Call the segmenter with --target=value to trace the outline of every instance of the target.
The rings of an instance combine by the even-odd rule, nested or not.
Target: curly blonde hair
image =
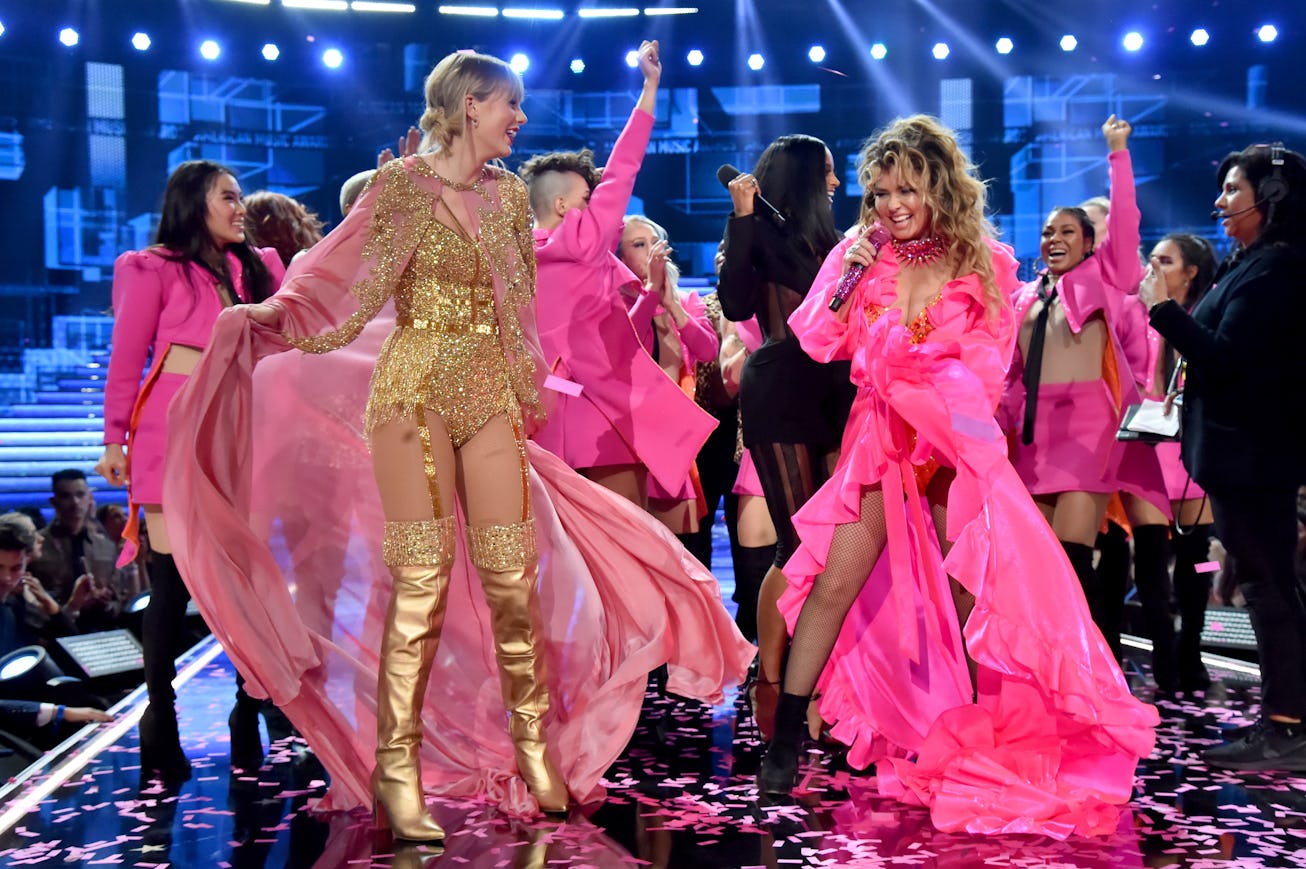
[[[997,284],[990,251],[984,239],[996,237],[996,231],[985,215],[986,185],[976,177],[976,168],[960,148],[953,133],[934,117],[922,114],[897,119],[869,139],[861,149],[858,176],[863,188],[869,191],[883,173],[892,167],[897,167],[902,180],[919,191],[932,216],[932,231],[948,243],[959,274],[976,273],[985,290],[986,306],[991,317],[1000,310],[1005,300]],[[876,220],[873,197],[867,196],[863,198],[861,223],[868,226]]]
[[[463,134],[466,116],[465,97],[470,94],[478,100],[485,100],[501,92],[518,101],[522,100],[524,89],[521,77],[504,61],[494,56],[461,50],[444,57],[425,78],[424,87],[426,109],[417,123],[423,134],[420,150],[435,148],[446,150],[455,138]]]

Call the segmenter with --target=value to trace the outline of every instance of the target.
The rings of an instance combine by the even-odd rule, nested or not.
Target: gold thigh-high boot
[[[544,662],[537,653],[536,640],[539,633],[538,605],[535,594],[538,571],[533,520],[511,525],[468,527],[469,554],[478,571],[490,610],[503,700],[509,715],[510,735],[513,741],[519,772],[544,813],[566,812],[569,800],[565,782],[547,754],[543,720],[550,703]]]
[[[393,577],[393,590],[382,637],[377,697],[377,743],[373,790],[377,805],[377,824],[388,825],[398,839],[425,841],[445,838],[443,830],[427,812],[423,795],[419,754],[422,727],[421,710],[444,619],[450,575],[455,549],[455,519],[451,516],[431,521],[385,523],[384,556]]]

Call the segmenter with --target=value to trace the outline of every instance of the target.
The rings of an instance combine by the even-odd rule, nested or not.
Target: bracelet
[[[63,704],[56,706],[54,718],[52,724],[52,732],[57,734],[64,719],[66,708]]]

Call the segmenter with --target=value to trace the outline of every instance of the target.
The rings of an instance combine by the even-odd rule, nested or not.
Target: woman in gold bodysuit
[[[427,78],[424,153],[385,165],[358,202],[372,211],[360,251],[353,233],[341,235],[338,252],[321,252],[294,277],[314,287],[312,294],[291,295],[284,304],[255,306],[254,321],[282,331],[291,345],[317,354],[345,346],[393,298],[396,321],[373,370],[365,425],[385,519],[383,553],[394,582],[381,645],[377,703],[377,746],[373,789],[380,822],[387,820],[399,839],[443,839],[444,832],[423,806],[419,752],[422,725],[420,711],[442,627],[456,544],[455,492],[466,520],[466,546],[489,604],[496,659],[519,772],[543,812],[565,812],[569,801],[566,784],[546,752],[542,720],[550,704],[541,658],[535,653],[539,619],[535,590],[538,563],[530,501],[524,425],[541,413],[529,330],[521,327],[534,291],[534,259],[526,188],[516,176],[485,164],[510,153],[516,132],[524,122],[521,79],[498,58],[461,52],[445,58]],[[331,290],[355,295],[358,309],[335,328],[314,307],[332,308]]]

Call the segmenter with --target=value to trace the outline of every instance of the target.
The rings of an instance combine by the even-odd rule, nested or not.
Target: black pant
[[[1262,713],[1300,718],[1306,715],[1306,596],[1295,574],[1294,556],[1297,538],[1296,487],[1279,489],[1233,490],[1218,493],[1208,490],[1218,536],[1228,552],[1237,562],[1237,579],[1246,601],[1257,642],[1262,678]]]

